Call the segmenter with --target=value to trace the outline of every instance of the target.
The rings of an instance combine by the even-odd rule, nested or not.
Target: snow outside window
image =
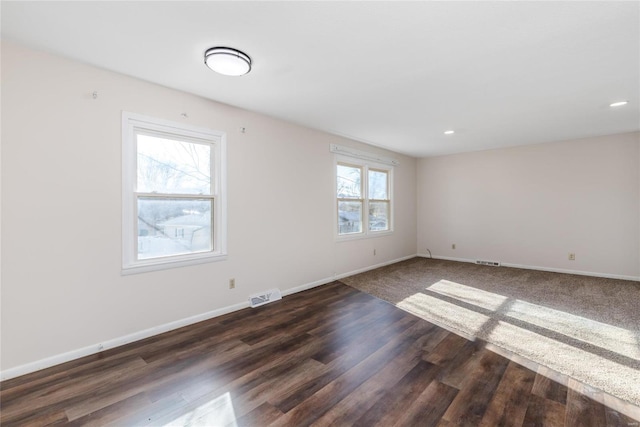
[[[180,266],[223,259],[226,255],[226,226],[225,181],[226,160],[225,137],[223,133],[123,112],[123,273],[127,274]]]

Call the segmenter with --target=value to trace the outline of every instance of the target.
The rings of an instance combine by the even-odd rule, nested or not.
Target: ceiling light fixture
[[[455,131],[453,130],[448,130],[443,133],[446,135],[450,135],[455,133]]]
[[[204,55],[205,64],[212,70],[220,74],[231,76],[240,76],[248,73],[251,69],[252,62],[250,57],[243,52],[236,49],[225,47],[214,47],[207,50]]]
[[[628,101],[624,100],[626,101],[621,101],[612,103],[611,102],[610,107],[617,107],[622,106],[628,104]]]

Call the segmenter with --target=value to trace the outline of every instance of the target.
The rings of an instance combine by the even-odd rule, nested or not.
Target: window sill
[[[356,240],[367,239],[382,237],[393,235],[393,230],[386,231],[372,232],[367,234],[363,234],[357,233],[345,235],[340,235],[336,236],[336,242],[340,242]]]
[[[168,259],[160,259],[144,261],[140,261],[134,265],[122,266],[121,275],[130,275],[163,270],[183,267],[188,266],[220,261],[223,261],[227,259],[227,253],[220,254],[218,253],[214,254],[206,253],[208,254],[191,255],[187,257]]]

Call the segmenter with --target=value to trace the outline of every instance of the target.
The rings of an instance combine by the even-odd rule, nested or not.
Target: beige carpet
[[[416,258],[346,278],[342,282],[382,299],[386,300],[407,311],[466,336],[477,337],[576,379],[634,404],[640,406],[640,282],[610,279],[501,267],[490,267],[458,262],[420,258]]]

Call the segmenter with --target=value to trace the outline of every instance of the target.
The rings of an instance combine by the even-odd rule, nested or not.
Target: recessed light
[[[610,104],[610,107],[616,107],[623,106],[629,103],[627,102],[629,101],[624,100],[626,101],[621,101],[615,102]]]
[[[450,135],[455,133],[455,131],[453,130],[448,130],[443,133],[446,135]]]
[[[225,47],[214,47],[207,50],[204,55],[204,61],[207,66],[214,71],[221,74],[231,76],[240,76],[248,73],[251,69],[252,62],[250,57],[243,52],[236,49]]]

